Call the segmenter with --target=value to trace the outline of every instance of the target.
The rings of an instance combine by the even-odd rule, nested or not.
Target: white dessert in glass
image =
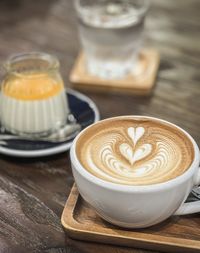
[[[58,71],[59,63],[56,58],[46,54],[36,53],[28,53],[30,54],[20,55],[11,59],[6,66],[7,74],[2,84],[0,99],[0,112],[1,124],[8,130],[14,133],[23,135],[24,134],[38,136],[46,135],[55,131],[66,123],[69,110],[66,96],[62,79]]]

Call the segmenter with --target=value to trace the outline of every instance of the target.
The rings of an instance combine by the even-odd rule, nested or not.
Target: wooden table
[[[142,98],[126,95],[87,93],[98,105],[102,118],[118,115],[133,114],[156,116],[170,121],[177,124],[187,130],[196,140],[200,146],[200,115],[199,111],[200,105],[200,48],[199,44],[200,38],[200,17],[199,13],[200,1],[196,0],[185,1],[181,0],[152,0],[152,5],[147,22],[146,44],[157,48],[161,54],[161,63],[154,94],[150,97]],[[73,183],[68,151],[55,156],[33,159],[19,159],[12,157],[0,156],[0,252],[20,253],[24,252],[67,253],[91,252],[100,253],[108,252],[115,253],[143,253],[148,251],[82,242],[69,239],[65,234],[60,223],[60,218],[64,205]],[[61,62],[62,66],[61,70],[67,86],[71,86],[68,80],[69,73],[79,49],[75,16],[73,10],[72,1],[64,0],[44,0],[40,1],[18,0],[1,0],[0,5],[0,63],[2,64],[10,54],[18,52],[36,51],[40,50],[57,55]]]

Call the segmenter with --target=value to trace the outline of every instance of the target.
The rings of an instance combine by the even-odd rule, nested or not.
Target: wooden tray
[[[93,241],[103,243],[128,246],[132,247],[156,250],[166,252],[185,252],[187,253],[200,252],[200,214],[184,216],[174,216],[165,221],[164,222],[146,229],[130,230],[121,228],[108,223],[99,217],[95,212],[80,196],[76,187],[74,185],[64,209],[61,220],[64,227],[67,233],[71,238],[89,241]]]
[[[154,86],[160,61],[159,54],[156,49],[143,49],[140,54],[138,65],[138,71],[141,73],[137,75],[127,75],[125,78],[117,80],[107,80],[96,77],[89,74],[86,69],[85,59],[84,52],[80,53],[70,74],[70,80],[74,87],[78,89],[88,90],[92,90],[104,92],[115,92],[132,93],[138,95],[146,95],[150,94]]]

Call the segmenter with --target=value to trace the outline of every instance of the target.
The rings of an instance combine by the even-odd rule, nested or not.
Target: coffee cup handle
[[[200,200],[198,201],[196,201],[187,203],[183,203],[177,210],[174,214],[175,215],[183,215],[195,213],[200,212]],[[200,185],[200,167],[198,171],[198,172],[195,178],[194,185],[196,186]]]

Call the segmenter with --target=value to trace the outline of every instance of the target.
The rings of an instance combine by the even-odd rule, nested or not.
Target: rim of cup
[[[32,60],[38,61],[36,60],[45,61],[47,64],[48,62],[48,65],[44,67],[44,72],[50,72],[56,70],[54,69],[59,69],[60,65],[59,61],[57,57],[50,54],[38,51],[33,51],[31,52],[14,54],[9,57],[5,62],[3,65],[4,68],[6,72],[11,72],[13,75],[22,76],[24,75],[22,71],[22,73],[16,69],[16,64],[22,61]],[[25,77],[28,78],[28,76]]]
[[[71,163],[75,168],[75,170],[79,172],[84,178],[92,183],[104,188],[106,188],[118,191],[135,192],[135,191],[139,192],[148,191],[150,192],[160,190],[160,191],[165,190],[172,187],[180,184],[185,181],[194,173],[193,177],[195,175],[194,170],[196,170],[196,167],[199,167],[200,159],[200,152],[196,142],[190,134],[180,127],[172,123],[165,120],[154,117],[147,116],[131,115],[112,117],[105,119],[99,121],[87,127],[78,134],[74,140],[71,147],[70,152]],[[193,146],[194,152],[194,160],[186,171],[180,175],[174,178],[164,182],[160,183],[144,185],[127,185],[115,183],[101,179],[95,176],[89,172],[83,167],[78,158],[76,152],[76,143],[80,136],[86,131],[94,125],[99,124],[102,122],[111,120],[112,119],[119,119],[122,118],[142,118],[155,120],[168,125],[174,127],[183,133],[191,142]]]
[[[121,17],[121,20],[125,19],[123,20],[135,19],[136,16],[139,17],[144,17],[150,8],[150,0],[144,0],[140,1],[136,0],[133,0],[133,3],[137,4],[138,3],[139,5],[137,10],[137,14],[136,12],[135,15],[128,15],[125,17]],[[91,14],[89,9],[88,11],[88,6],[91,6],[91,4],[90,2],[86,4],[85,3],[83,0],[75,0],[74,2],[74,6],[77,13],[80,18],[83,18],[85,16],[90,16]],[[119,20],[119,17],[118,18]]]

